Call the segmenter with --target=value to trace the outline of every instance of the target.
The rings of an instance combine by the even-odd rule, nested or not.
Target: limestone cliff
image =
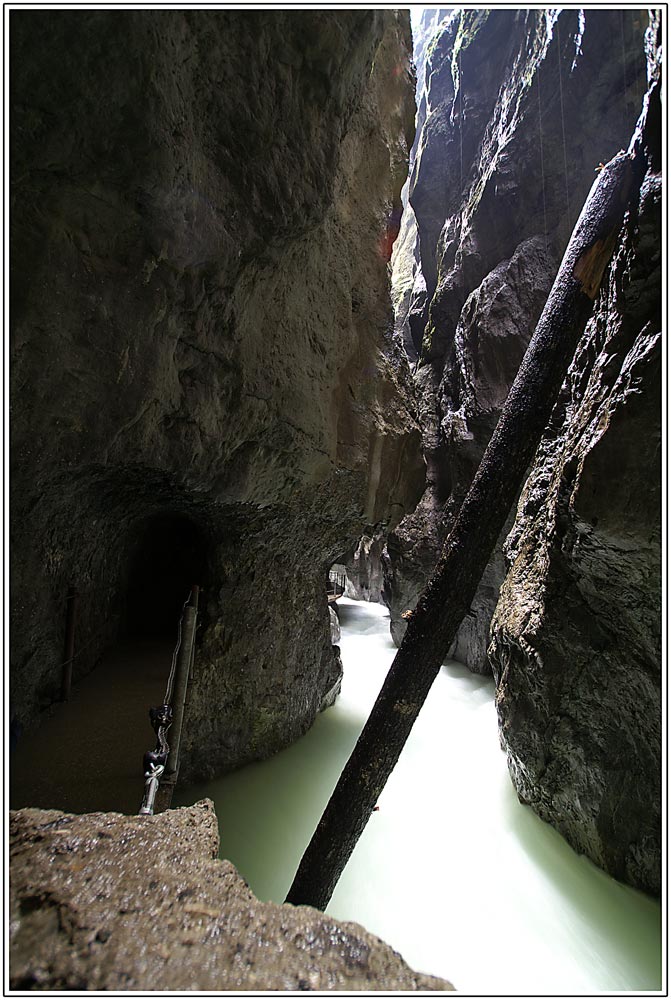
[[[346,567],[346,581],[345,596],[353,599],[384,603],[385,567],[387,560],[385,531],[377,531],[372,527],[368,527],[347,560]]]
[[[371,523],[396,524],[422,493],[424,468],[405,359],[393,341],[387,269],[413,131],[414,106],[408,16],[392,11],[15,10],[10,14],[12,249],[12,715],[27,727],[58,697],[68,586],[80,591],[74,679],[92,668],[101,652],[132,619],[150,616],[165,589],[164,570],[174,552],[186,584],[202,583],[204,616],[188,704],[182,774],[207,775],[276,751],[307,729],[341,669],[331,646],[325,590],[327,567]]]
[[[603,287],[522,494],[505,553],[510,563],[493,621],[490,653],[495,672],[501,736],[518,796],[561,831],[570,843],[618,878],[654,894],[661,890],[661,286],[661,191],[660,24],[656,17],[648,34],[651,86],[635,145],[640,159],[639,187],[617,247],[607,284]]]
[[[447,981],[413,972],[396,952],[357,924],[339,922],[314,909],[259,902],[230,862],[217,860],[218,826],[210,801],[205,800],[189,808],[170,811],[155,817],[127,817],[109,812],[77,816],[56,811],[24,810],[11,813],[10,983],[12,990],[121,991],[213,992],[306,991],[442,991],[454,989]]]
[[[417,509],[390,534],[385,595],[391,610],[393,636],[398,643],[405,631],[404,612],[414,607],[490,437],[598,164],[628,145],[645,86],[643,34],[648,14],[632,10],[465,10],[457,11],[428,46],[423,99],[427,115],[419,136],[408,198],[414,214],[393,265],[411,292],[397,297],[397,329],[416,364],[415,374],[427,467],[427,488]],[[477,672],[490,672],[486,654],[489,624],[505,569],[500,548],[488,567],[470,613],[459,632],[452,654]]]
[[[639,185],[610,272],[521,496],[451,653],[477,671],[494,669],[502,741],[519,797],[560,830],[573,846],[617,877],[651,893],[660,890],[660,619],[660,342],[661,338],[659,16],[642,11],[460,11],[433,41],[426,69],[427,118],[420,135],[409,192],[415,220],[404,238],[406,293],[397,297],[397,334],[413,345],[428,485],[419,506],[388,537],[386,590],[396,639],[404,633],[403,611],[414,605],[481,457],[544,301],[568,236],[600,163],[629,145],[646,87],[646,50],[652,83],[636,138]]]

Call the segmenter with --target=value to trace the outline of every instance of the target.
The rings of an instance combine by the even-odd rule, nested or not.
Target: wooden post
[[[68,591],[67,601],[66,626],[64,652],[64,660],[62,672],[61,700],[66,702],[70,699],[71,690],[75,640],[75,631],[78,596],[75,586],[71,586]]]

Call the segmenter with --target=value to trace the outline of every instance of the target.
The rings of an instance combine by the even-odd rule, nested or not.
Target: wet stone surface
[[[44,990],[297,991],[420,991],[453,989],[447,981],[413,972],[396,952],[356,924],[336,921],[313,909],[259,902],[230,862],[216,860],[219,842],[216,817],[209,799],[153,817],[124,816],[114,813],[70,814],[29,808],[11,813],[10,977],[12,989]]]

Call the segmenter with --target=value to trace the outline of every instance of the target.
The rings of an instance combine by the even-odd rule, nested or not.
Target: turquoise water
[[[385,940],[416,970],[445,977],[465,994],[592,994],[604,991],[657,991],[661,989],[661,908],[658,902],[617,882],[575,853],[554,830],[517,801],[498,740],[492,681],[472,675],[458,663],[446,663],[436,681],[403,754],[338,885],[327,912],[340,919],[355,921]],[[282,903],[304,850],[377,695],[395,651],[389,636],[386,608],[342,599],[339,603],[343,635],[340,644],[345,671],[342,693],[334,707],[321,714],[305,737],[275,757],[212,782],[183,789],[173,804],[189,804],[206,795],[214,800],[219,821],[223,856],[231,859],[259,898]]]

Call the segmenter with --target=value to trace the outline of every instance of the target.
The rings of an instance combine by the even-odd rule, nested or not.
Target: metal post
[[[78,597],[75,587],[71,586],[68,591],[64,656],[62,675],[61,700],[67,702],[70,697],[71,691],[74,651],[76,616]]]
[[[184,611],[182,626],[182,640],[178,655],[174,690],[172,702],[173,714],[173,722],[170,743],[171,747],[166,766],[165,780],[169,781],[174,777],[176,781],[179,764],[179,752],[186,694],[195,632],[196,618],[196,609],[189,604]]]
[[[193,585],[192,588],[190,604],[195,610],[197,615],[199,603],[199,599],[200,587],[197,585]],[[195,628],[191,650],[191,656],[189,670],[189,681],[193,680],[193,672],[195,656]]]
[[[153,815],[154,811],[156,795],[159,787],[159,782],[164,770],[163,765],[152,765],[150,769],[145,775],[145,791],[141,807],[139,811],[139,815]]]
[[[169,808],[179,772],[179,759],[186,693],[193,656],[197,615],[197,607],[193,604],[198,602],[198,588],[193,589],[190,604],[185,608],[182,619],[182,639],[178,654],[172,700],[173,721],[171,731],[170,750],[157,796],[155,811],[160,812]]]

